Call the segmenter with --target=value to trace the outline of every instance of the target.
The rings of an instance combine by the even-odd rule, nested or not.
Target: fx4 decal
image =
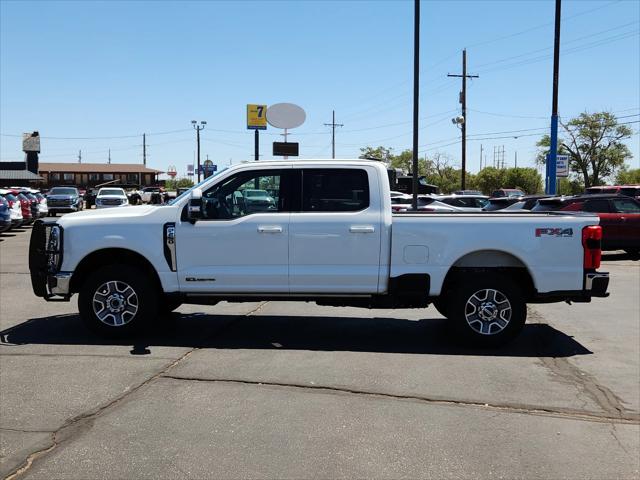
[[[536,237],[548,236],[557,237],[573,237],[573,228],[536,228],[535,233]]]

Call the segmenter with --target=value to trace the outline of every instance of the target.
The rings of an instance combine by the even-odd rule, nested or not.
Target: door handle
[[[282,233],[283,230],[281,226],[258,226],[256,230],[260,233]]]
[[[355,226],[350,226],[349,231],[352,233],[373,233],[376,231],[375,230],[374,226],[366,226],[368,225],[361,226],[353,225]]]

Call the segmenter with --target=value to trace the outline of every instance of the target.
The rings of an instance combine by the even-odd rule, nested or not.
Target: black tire
[[[432,304],[436,309],[443,317],[448,318],[447,304],[447,300],[445,296],[441,295],[441,296],[434,300]]]
[[[525,324],[527,311],[524,295],[512,279],[507,276],[495,273],[473,273],[465,277],[463,281],[458,283],[456,289],[450,294],[447,309],[452,326],[457,336],[465,343],[480,347],[497,347],[510,341],[519,334]]]
[[[103,336],[116,337],[128,336],[140,332],[156,318],[158,313],[159,294],[153,282],[143,270],[127,265],[109,265],[101,268],[90,275],[83,284],[78,301],[80,316],[87,327],[93,331]],[[102,296],[99,289],[104,289]]]
[[[627,254],[633,257],[639,257],[640,255],[640,248],[629,248],[625,249],[625,251]]]

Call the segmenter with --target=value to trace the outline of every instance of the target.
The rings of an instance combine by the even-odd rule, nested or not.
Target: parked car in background
[[[159,187],[146,187],[138,192],[143,203],[153,203],[154,195],[155,194],[159,195],[162,201],[163,188]]]
[[[640,255],[640,202],[627,196],[614,194],[589,194],[575,197],[557,197],[540,200],[533,210],[534,212],[559,210],[564,211],[579,211],[597,213],[600,218],[600,224],[602,228],[602,250],[615,250],[622,249],[633,255]]]
[[[43,194],[39,192],[35,192],[34,195],[38,200],[39,204],[39,211],[40,217],[44,217],[48,216],[48,203],[46,198]]]
[[[246,211],[251,213],[274,210],[276,209],[276,204],[275,200],[266,190],[254,189],[244,189],[242,192],[243,199]]]
[[[489,197],[481,194],[476,194],[466,193],[464,194],[457,194],[437,197],[437,201],[462,209],[465,211],[480,211],[488,204]]]
[[[495,211],[504,209],[509,206],[518,202],[521,197],[492,197],[488,199],[488,203],[482,208],[482,211]]]
[[[110,188],[106,187],[99,190],[95,199],[95,205],[97,209],[104,208],[120,207],[130,205],[125,191],[121,188]]]
[[[75,212],[83,209],[83,200],[77,188],[73,187],[69,187],[57,186],[50,189],[47,195],[48,208],[50,216],[56,216],[57,213],[68,212]]]
[[[548,195],[528,195],[523,197],[519,197],[516,202],[504,208],[505,211],[531,211],[533,207],[537,204],[540,199],[547,198],[551,197]]]
[[[10,210],[8,202],[4,197],[0,196],[0,233],[4,232],[10,229],[12,225],[11,218]]]
[[[586,188],[584,192],[585,195],[602,194],[617,194],[621,188],[618,186],[591,186],[593,187]]]
[[[33,216],[31,206],[31,200],[21,193],[14,190],[10,191],[14,194],[20,203],[23,219],[22,225],[28,225],[32,223],[35,219]]]
[[[458,190],[453,192],[454,195],[469,195],[480,196],[484,196],[484,195],[481,191],[475,190]]]
[[[499,189],[492,192],[491,197],[521,197],[525,195],[525,194],[526,193],[521,190],[517,189]]]
[[[620,187],[619,194],[635,198],[636,200],[640,200],[640,186],[638,185],[628,185],[630,186],[625,185]]]
[[[458,208],[439,201],[439,197],[437,197],[426,195],[419,195],[417,199],[418,201],[418,211],[431,212],[449,212],[464,211]],[[405,195],[401,197],[392,197],[391,202],[392,212],[404,212],[412,210],[412,202],[413,198],[412,195]]]
[[[22,209],[20,200],[10,191],[5,189],[0,189],[0,196],[6,200],[8,204],[12,227],[12,228],[16,228],[20,227],[24,223],[24,219],[22,215]]]

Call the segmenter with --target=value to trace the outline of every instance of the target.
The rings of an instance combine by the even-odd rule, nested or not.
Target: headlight
[[[59,264],[61,259],[61,231],[59,226],[55,225],[50,229],[49,237],[47,245],[48,266],[50,271],[57,271],[60,266]]]

